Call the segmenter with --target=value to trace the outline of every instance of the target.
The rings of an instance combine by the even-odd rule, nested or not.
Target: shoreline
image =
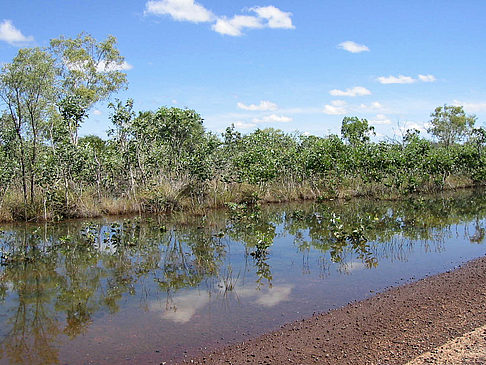
[[[193,359],[184,359],[179,363],[214,364],[241,364],[245,363],[282,364],[405,364],[428,352],[439,353],[438,348],[449,342],[486,325],[486,255],[462,265],[457,269],[433,276],[424,278],[415,282],[392,288],[362,301],[351,303],[343,307],[319,314],[303,320],[283,325],[280,329],[249,340],[204,353]],[[429,357],[429,362],[433,360],[434,356]]]
[[[0,225],[4,226],[20,224],[61,223],[80,220],[90,219],[111,218],[115,219],[119,218],[137,216],[143,217],[164,216],[172,216],[176,214],[183,214],[193,216],[200,216],[205,215],[208,211],[229,210],[226,204],[231,203],[240,204],[236,201],[229,201],[219,205],[200,207],[197,211],[186,206],[179,210],[155,212],[144,210],[139,207],[138,203],[133,207],[123,209],[114,211],[109,210],[86,214],[78,214],[73,216],[65,217],[59,220],[44,219],[40,216],[26,220],[22,219],[6,219],[2,213],[0,204]],[[436,192],[417,192],[399,195],[379,196],[373,195],[372,193],[343,196],[335,195],[322,200],[318,195],[312,196],[287,197],[278,199],[265,197],[258,202],[261,206],[285,204],[308,202],[317,202],[321,203],[325,202],[338,201],[345,202],[356,199],[370,199],[380,201],[392,201],[390,202],[403,201],[418,198],[448,194],[452,195],[458,192],[465,191],[485,190],[486,185],[461,185],[446,187]],[[117,201],[115,199],[110,202]]]

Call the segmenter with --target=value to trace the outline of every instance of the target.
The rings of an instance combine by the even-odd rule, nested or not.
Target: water
[[[388,287],[449,270],[469,260],[486,254],[486,194],[475,190],[444,196],[435,196],[400,202],[355,201],[277,205],[255,209],[236,205],[231,212],[210,212],[204,217],[185,216],[106,219],[86,221],[70,221],[57,224],[21,224],[4,226],[0,235],[0,363],[49,364],[149,363],[158,364],[175,360],[274,329],[285,323],[365,298]]]

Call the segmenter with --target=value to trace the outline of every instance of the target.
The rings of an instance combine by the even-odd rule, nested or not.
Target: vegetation
[[[485,241],[486,195],[472,191],[447,196],[436,195],[394,202],[378,202],[362,198],[346,204],[334,202],[262,207],[249,203],[232,205],[228,217],[225,211],[211,211],[205,216],[190,216],[177,213],[168,219],[158,216],[151,219],[76,221],[57,224],[15,224],[0,231],[0,316],[2,327],[0,342],[0,359],[12,363],[46,364],[58,363],[61,338],[74,338],[87,333],[95,321],[107,313],[118,313],[127,303],[147,309],[151,301],[165,301],[165,311],[177,311],[176,294],[194,288],[199,291],[208,291],[213,301],[234,291],[236,296],[243,285],[238,283],[240,272],[247,289],[254,284],[257,289],[270,286],[288,275],[289,265],[308,274],[315,270],[324,277],[331,274],[330,268],[335,267],[344,273],[352,269],[352,264],[358,262],[368,268],[390,261],[409,261],[413,252],[443,252],[448,239],[463,240],[474,245]],[[286,236],[296,249],[281,252],[282,240]],[[310,254],[314,259],[312,266],[306,261]],[[236,249],[241,245],[245,250]]]
[[[124,61],[116,47],[116,40],[111,36],[101,43],[84,33],[73,39],[61,38],[52,40],[49,48],[21,49],[12,62],[4,65],[0,75],[0,96],[3,103],[0,128],[0,220],[58,220],[70,217],[84,217],[133,212],[165,212],[183,209],[200,212],[209,207],[223,207],[229,203],[244,204],[260,201],[343,198],[360,195],[394,198],[404,194],[483,184],[486,179],[486,129],[474,127],[476,117],[466,115],[462,107],[448,106],[438,107],[431,116],[429,132],[438,140],[433,142],[424,138],[415,130],[407,131],[402,141],[370,142],[370,136],[375,132],[365,119],[345,117],[342,124],[342,136],[332,135],[324,137],[289,134],[273,129],[259,129],[247,135],[242,135],[230,126],[221,137],[205,130],[201,116],[194,110],[162,107],[155,111],[134,111],[133,100],[116,100],[110,104],[112,126],[107,141],[95,136],[78,137],[79,128],[95,103],[105,100],[126,85],[126,76],[123,70]]]

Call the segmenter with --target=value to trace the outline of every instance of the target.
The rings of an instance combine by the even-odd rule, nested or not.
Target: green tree
[[[445,105],[436,108],[434,112],[430,115],[432,119],[429,121],[430,127],[426,130],[447,147],[461,141],[468,135],[469,135],[476,121],[476,117],[473,115],[466,115],[462,106],[451,106]]]
[[[116,38],[112,36],[108,36],[106,40],[99,42],[89,34],[81,33],[75,38],[66,38],[62,36],[58,39],[52,39],[50,42],[50,49],[52,53],[56,58],[61,71],[62,88],[65,95],[76,95],[85,102],[87,107],[98,101],[103,100],[127,84],[125,69],[127,65],[116,46]]]
[[[10,118],[10,126],[15,132],[18,142],[19,160],[21,168],[24,203],[26,203],[28,191],[27,186],[30,181],[30,202],[34,202],[34,192],[38,152],[38,147],[41,140],[49,105],[54,100],[55,92],[55,82],[56,70],[53,58],[46,52],[38,48],[20,49],[13,62],[3,65],[0,77],[0,96],[6,105]]]
[[[368,142],[370,139],[370,135],[375,135],[374,128],[373,126],[369,126],[367,119],[360,119],[356,117],[345,117],[342,122],[341,132],[343,139],[353,146],[359,144]]]
[[[81,33],[75,39],[62,37],[50,40],[50,51],[55,58],[59,69],[60,85],[58,106],[73,144],[76,145],[78,141],[77,132],[90,107],[95,103],[105,99],[115,92],[126,86],[127,82],[126,73],[127,65],[116,46],[116,37],[108,36],[106,40],[99,42],[89,34]]]

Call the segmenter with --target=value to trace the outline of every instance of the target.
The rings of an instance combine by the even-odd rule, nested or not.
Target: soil
[[[206,353],[195,359],[184,359],[184,363],[211,364],[407,364],[413,365],[430,364],[486,364],[486,298],[486,257],[470,262],[455,270],[392,289],[360,302],[353,302],[344,307],[303,320],[285,325],[278,330],[248,341]]]

